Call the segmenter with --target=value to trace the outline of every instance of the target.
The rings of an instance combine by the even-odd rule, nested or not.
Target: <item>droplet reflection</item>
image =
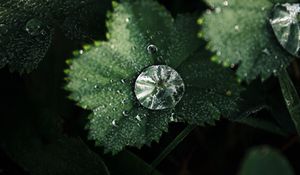
[[[155,65],[147,68],[139,75],[135,83],[135,94],[137,98],[141,105],[149,109],[156,110],[160,110],[170,108],[174,108],[176,104],[180,101],[184,93],[185,89],[184,82],[180,76],[175,70],[168,66],[164,65]]]

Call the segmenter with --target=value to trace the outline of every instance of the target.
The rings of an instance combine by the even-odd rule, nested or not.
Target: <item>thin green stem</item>
[[[279,80],[281,88],[282,93],[288,110],[293,121],[297,131],[300,136],[300,100],[297,92],[287,71],[285,70],[279,74]]]
[[[159,165],[162,161],[163,160],[170,154],[170,152],[174,150],[178,144],[182,142],[186,136],[188,136],[191,131],[197,126],[193,125],[189,125],[178,135],[177,135],[175,139],[163,150],[157,158],[153,161],[151,165],[153,169]]]

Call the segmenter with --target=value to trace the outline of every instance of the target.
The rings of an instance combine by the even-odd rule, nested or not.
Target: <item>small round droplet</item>
[[[116,120],[115,119],[112,121],[112,125],[116,127],[117,127]]]
[[[151,44],[147,46],[147,50],[149,54],[153,54],[157,52],[158,50],[158,49],[155,45]]]
[[[220,7],[217,7],[215,10],[216,13],[221,13],[221,11],[222,11]]]
[[[239,25],[235,25],[234,28],[236,31],[239,31]]]
[[[30,35],[35,36],[45,33],[43,26],[43,23],[39,20],[35,18],[31,19],[26,23],[25,29]]]
[[[289,4],[291,3],[287,3],[283,4],[276,4],[273,9],[271,16],[269,20],[275,35],[280,44],[290,53],[298,57],[300,56],[300,39],[299,41],[300,35],[300,22],[299,18],[300,12],[300,5],[299,3]]]
[[[149,109],[154,110],[161,110],[169,108],[174,108],[181,99],[183,95],[185,90],[185,86],[183,81],[179,74],[175,70],[168,66],[164,65],[155,65],[147,68],[140,74],[136,80],[135,85],[135,94],[137,98],[141,105]]]
[[[224,6],[228,6],[229,4],[228,0],[224,0],[223,4]]]
[[[141,117],[139,116],[141,115],[136,115],[136,117],[135,117],[138,121],[142,121]]]
[[[266,48],[262,50],[263,53],[267,55],[271,55],[270,51]]]
[[[129,116],[129,113],[126,111],[124,111],[122,112],[123,116]]]
[[[0,24],[0,36],[1,34],[5,34],[9,31],[8,30],[5,24]]]

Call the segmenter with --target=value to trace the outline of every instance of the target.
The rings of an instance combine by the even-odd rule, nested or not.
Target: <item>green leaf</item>
[[[31,139],[26,140],[26,142],[18,145],[10,145],[10,149],[14,149],[11,156],[14,159],[27,171],[28,171],[33,175],[54,175],[52,174],[61,175],[85,175],[83,174],[92,175],[108,175],[109,173],[104,163],[100,158],[100,157],[88,149],[86,145],[82,141],[78,139],[68,138],[61,138],[55,142],[47,145],[43,145],[39,140]]]
[[[90,19],[100,23],[101,16],[104,16],[103,12],[102,7],[97,0],[88,0],[84,1],[78,0],[71,0],[63,1],[57,0],[47,1],[33,0],[29,1],[9,0],[0,4],[0,68],[8,65],[11,71],[17,71],[21,73],[30,72],[37,67],[39,63],[45,56],[49,48],[50,48],[55,29],[62,28],[67,36],[71,38],[79,38],[79,36],[92,37],[93,33],[88,30],[80,32],[91,27]],[[104,8],[106,3],[102,3]],[[100,18],[95,18],[95,16],[100,16]],[[95,8],[90,8],[91,5]],[[101,7],[100,9],[94,7]]]
[[[237,74],[242,80],[250,81],[260,76],[263,81],[272,75],[272,73],[276,74],[287,67],[292,59],[291,55],[281,47],[280,43],[276,39],[268,20],[271,11],[274,5],[282,2],[287,3],[298,2],[294,0],[282,1],[284,0],[262,0],[258,1],[254,0],[249,1],[245,0],[235,0],[225,1],[229,3],[227,4],[220,0],[205,0],[215,10],[211,11],[208,11],[200,22],[204,21],[203,25],[202,34],[207,41],[209,41],[208,45],[211,50],[217,52],[219,61],[225,63],[234,65],[235,64],[239,65],[237,70]]]
[[[70,68],[66,70],[68,83],[65,88],[71,92],[70,98],[76,101],[80,107],[94,111],[89,117],[88,126],[90,139],[96,140],[96,144],[105,147],[105,152],[117,153],[126,146],[140,147],[145,144],[150,145],[152,141],[158,141],[162,133],[167,131],[169,122],[181,121],[199,125],[206,123],[213,124],[215,120],[220,118],[221,113],[227,115],[236,109],[239,95],[241,90],[232,72],[216,64],[209,61],[210,53],[200,48],[202,42],[197,37],[198,28],[196,22],[196,17],[192,15],[180,15],[174,20],[168,12],[156,2],[147,0],[143,1],[125,2],[121,4],[113,3],[114,12],[109,14],[109,20],[107,24],[109,33],[107,34],[109,41],[103,42],[97,42],[93,45],[85,46],[85,50],[74,52],[76,58],[68,61]],[[144,108],[138,102],[133,91],[135,80],[143,69],[154,64],[166,64],[177,70],[185,82],[186,90],[181,102],[173,109],[169,109],[157,111]],[[155,45],[157,49],[156,53],[151,53],[146,49],[150,45]],[[159,20],[160,25],[156,25]]]
[[[250,152],[246,157],[242,166],[241,170],[239,174],[242,175],[294,175],[293,169],[292,168],[288,161],[283,155],[276,150],[267,147],[264,147],[260,148],[256,148],[250,151]]]
[[[238,112],[238,102],[240,102],[240,94],[243,89],[237,82],[236,78],[231,70],[225,68],[212,62],[208,59],[204,59],[210,57],[209,53],[205,51],[195,53],[192,57],[185,61],[178,69],[178,71],[183,78],[186,84],[186,94],[176,108],[178,112],[179,117],[190,124],[194,124],[201,125],[205,123],[214,124],[214,121],[219,119],[221,115],[228,117],[234,112]]]

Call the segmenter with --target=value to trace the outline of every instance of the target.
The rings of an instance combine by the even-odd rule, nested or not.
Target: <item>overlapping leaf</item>
[[[133,146],[140,147],[145,144],[150,144],[153,140],[158,141],[163,131],[167,131],[169,122],[176,121],[183,121],[193,124],[203,125],[205,123],[212,123],[219,118],[221,113],[227,115],[236,109],[240,89],[231,71],[209,61],[209,54],[204,50],[200,50],[201,42],[197,37],[198,28],[196,22],[196,17],[192,15],[180,15],[174,20],[170,14],[156,2],[148,0],[145,1],[132,1],[119,4],[114,3],[114,12],[109,14],[110,19],[107,23],[109,33],[107,34],[109,41],[105,42],[97,42],[92,46],[85,46],[85,50],[79,51],[76,58],[70,61],[70,69],[66,71],[68,75],[68,82],[66,89],[72,92],[70,97],[82,107],[94,111],[89,117],[90,121],[87,127],[90,131],[90,138],[96,140],[96,144],[104,146],[106,151],[115,153],[121,150],[126,146]],[[139,105],[133,92],[134,82],[136,78],[143,69],[154,64],[166,64],[176,69],[184,80],[186,88],[185,95],[179,104],[173,109],[158,111],[149,110]],[[159,49],[154,53],[149,53],[147,47],[152,44]]]
[[[209,47],[216,52],[220,61],[230,65],[238,64],[239,66],[237,72],[238,76],[246,81],[250,81],[260,76],[263,81],[273,74],[285,69],[293,57],[281,47],[274,34],[268,20],[273,6],[277,3],[287,3],[298,2],[294,0],[249,0],[205,0],[213,9],[213,11],[209,10],[199,22],[202,23],[204,19],[202,34],[205,39],[209,41]]]

